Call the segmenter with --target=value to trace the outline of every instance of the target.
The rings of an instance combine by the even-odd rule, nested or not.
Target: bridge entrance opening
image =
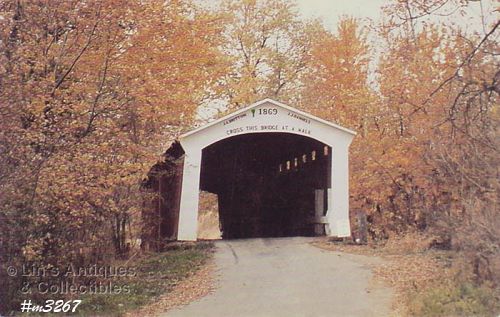
[[[251,133],[238,135],[223,139],[202,149],[200,180],[200,190],[216,194],[218,207],[220,228],[223,239],[263,237],[308,236],[325,234],[325,217],[328,205],[328,190],[331,186],[332,148],[312,138],[296,134],[276,132],[272,133]]]

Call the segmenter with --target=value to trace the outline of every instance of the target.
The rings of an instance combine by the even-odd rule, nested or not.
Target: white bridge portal
[[[199,196],[200,188],[218,195],[223,237],[277,236],[281,235],[320,234],[341,237],[350,236],[349,207],[349,184],[348,150],[355,132],[270,99],[265,99],[183,135],[178,138],[184,153],[178,214],[177,239],[188,241],[197,239]]]

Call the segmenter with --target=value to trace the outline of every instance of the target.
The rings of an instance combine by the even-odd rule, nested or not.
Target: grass
[[[500,306],[498,298],[498,290],[487,286],[477,286],[467,282],[457,282],[450,281],[447,285],[443,285],[430,287],[422,292],[409,294],[408,299],[408,311],[410,316],[497,316],[500,312]]]
[[[101,316],[121,316],[126,312],[132,310],[137,309],[149,303],[159,296],[170,291],[175,285],[187,277],[198,269],[205,263],[212,253],[212,244],[194,244],[175,248],[162,253],[150,254],[149,256],[140,258],[132,263],[128,263],[127,266],[137,268],[137,274],[133,277],[128,277],[124,280],[120,279],[119,284],[124,290],[127,286],[130,292],[122,292],[119,294],[95,294],[81,297],[82,303],[77,310],[80,316],[98,315]]]

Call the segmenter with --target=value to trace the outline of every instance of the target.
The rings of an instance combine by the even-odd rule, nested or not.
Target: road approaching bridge
[[[313,238],[296,237],[292,238],[229,240],[221,240],[216,243],[217,249],[215,259],[219,276],[219,286],[215,292],[186,306],[171,311],[161,316],[188,317],[250,316],[254,317],[307,316],[389,316],[393,290],[372,283],[370,265],[381,259],[322,250],[308,244]]]

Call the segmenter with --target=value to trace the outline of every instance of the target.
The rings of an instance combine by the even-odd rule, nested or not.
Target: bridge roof
[[[197,134],[210,127],[218,124],[245,112],[263,105],[267,103],[273,106],[279,107],[296,114],[307,118],[313,121],[321,123],[331,128],[353,136],[356,135],[356,132],[349,129],[328,121],[315,116],[292,107],[282,103],[269,98],[267,98],[260,101],[254,103],[248,106],[233,112],[225,116],[207,124],[199,127],[186,133],[181,135],[179,138],[181,140],[193,135]]]

